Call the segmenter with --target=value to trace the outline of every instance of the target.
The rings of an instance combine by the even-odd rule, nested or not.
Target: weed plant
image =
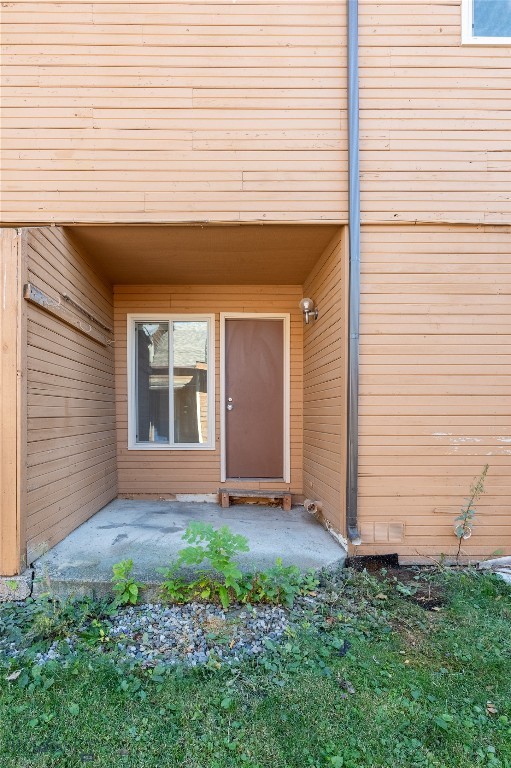
[[[462,508],[459,515],[455,519],[456,524],[455,529],[455,534],[458,539],[458,547],[456,555],[456,563],[459,563],[461,552],[462,541],[469,538],[472,534],[474,519],[477,511],[474,505],[484,492],[484,485],[489,468],[489,464],[486,464],[479,476],[474,479],[470,487],[469,495],[466,499],[466,503]]]
[[[142,584],[134,579],[132,575],[133,563],[132,559],[127,559],[113,565],[113,576],[112,578],[115,597],[113,605],[117,607],[121,605],[136,605],[139,599],[140,591]]]

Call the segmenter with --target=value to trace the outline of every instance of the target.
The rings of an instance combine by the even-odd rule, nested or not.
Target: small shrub
[[[112,580],[114,585],[113,589],[116,594],[114,601],[114,606],[125,605],[129,604],[136,605],[138,601],[140,589],[142,584],[134,579],[131,575],[133,567],[133,560],[127,559],[113,565],[113,575]]]
[[[454,519],[458,524],[455,528],[455,534],[459,540],[456,558],[458,564],[461,552],[461,545],[463,540],[469,538],[472,532],[474,519],[476,511],[474,504],[484,492],[484,483],[490,464],[486,464],[478,477],[474,479],[470,488],[470,494],[466,500],[466,504],[462,507],[460,515]]]

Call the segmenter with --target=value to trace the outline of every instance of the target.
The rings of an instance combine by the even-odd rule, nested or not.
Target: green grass
[[[493,577],[467,573],[436,574],[433,579],[445,593],[445,604],[440,611],[426,611],[396,590],[395,582],[379,583],[364,574],[353,575],[330,596],[330,603],[321,615],[313,615],[280,649],[271,649],[260,663],[246,663],[234,669],[207,669],[150,675],[93,653],[84,653],[65,667],[50,664],[36,679],[25,662],[32,684],[20,687],[20,679],[6,682],[7,670],[0,670],[0,768],[28,768],[89,766],[143,768],[293,768],[424,768],[471,768],[475,766],[511,768],[511,589]],[[339,651],[346,638],[352,644],[346,655]],[[486,710],[489,701],[497,712]]]

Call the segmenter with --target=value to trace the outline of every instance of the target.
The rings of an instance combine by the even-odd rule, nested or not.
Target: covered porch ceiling
[[[198,225],[153,225],[79,226],[65,227],[68,233],[91,263],[112,284],[229,284],[233,285],[254,284],[302,284],[318,259],[340,228],[330,224],[270,224],[228,225]]]

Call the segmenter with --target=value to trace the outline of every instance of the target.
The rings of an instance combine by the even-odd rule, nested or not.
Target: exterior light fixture
[[[304,298],[300,301],[299,306],[304,315],[305,323],[308,324],[310,318],[316,320],[318,317],[318,310],[315,306],[314,301],[310,298]]]

